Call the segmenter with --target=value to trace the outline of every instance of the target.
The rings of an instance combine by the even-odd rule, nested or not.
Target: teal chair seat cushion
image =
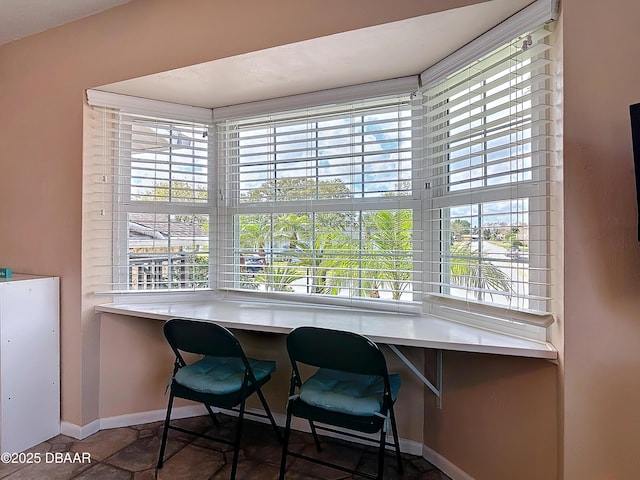
[[[208,356],[192,364],[179,369],[175,376],[175,381],[181,385],[198,392],[222,395],[236,392],[241,388],[245,372],[244,364],[240,358],[212,357]],[[276,367],[275,361],[249,359],[249,363],[258,382],[265,378],[275,371]]]
[[[382,408],[382,400],[384,389],[384,382],[382,377],[357,374],[321,368],[303,384],[300,390],[300,399],[306,403],[326,410],[359,416],[370,416],[380,412]],[[392,373],[389,377],[392,399],[396,400],[401,382],[399,375]]]

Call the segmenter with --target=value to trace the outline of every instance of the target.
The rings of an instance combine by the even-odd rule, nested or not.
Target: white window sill
[[[455,351],[484,353],[554,360],[558,358],[557,349],[550,343],[516,337],[430,316],[366,311],[361,309],[328,307],[291,303],[233,300],[219,300],[160,302],[126,302],[122,299],[117,303],[110,303],[97,306],[95,311],[100,312],[166,321],[172,318],[182,318],[212,321],[233,329],[286,334],[296,327],[305,325],[346,330],[362,334],[377,343]]]

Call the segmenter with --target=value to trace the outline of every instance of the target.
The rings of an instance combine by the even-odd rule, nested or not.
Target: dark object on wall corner
[[[633,147],[636,188],[638,215],[638,239],[640,242],[640,103],[636,104],[630,105],[630,111],[631,127]]]

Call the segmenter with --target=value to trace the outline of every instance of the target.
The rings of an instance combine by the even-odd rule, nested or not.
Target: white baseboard
[[[166,408],[160,410],[156,410],[131,414],[127,414],[118,416],[108,417],[101,419],[101,429],[108,429],[117,428],[154,422],[159,421],[164,421],[166,414]],[[189,406],[176,407],[172,408],[171,418],[176,419],[207,415],[207,411],[203,405],[187,405]]]
[[[99,431],[100,429],[100,420],[98,419],[83,426],[79,426],[75,424],[65,421],[61,421],[60,429],[60,433],[67,436],[81,440]]]
[[[441,455],[427,446],[423,445],[422,448],[422,456],[433,465],[447,475],[453,480],[475,480],[475,479]]]
[[[165,409],[101,418],[81,427],[72,423],[63,421],[61,423],[61,433],[68,436],[81,440],[101,430],[124,427],[160,421],[164,420],[166,413]],[[177,419],[204,415],[208,414],[203,405],[188,406],[176,407],[172,409],[172,419]]]

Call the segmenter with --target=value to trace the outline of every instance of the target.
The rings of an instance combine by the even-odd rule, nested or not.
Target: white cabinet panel
[[[13,453],[22,451],[54,436],[60,432],[60,397],[59,312],[59,279],[54,277],[39,277],[18,274],[11,278],[0,280],[0,451]]]

